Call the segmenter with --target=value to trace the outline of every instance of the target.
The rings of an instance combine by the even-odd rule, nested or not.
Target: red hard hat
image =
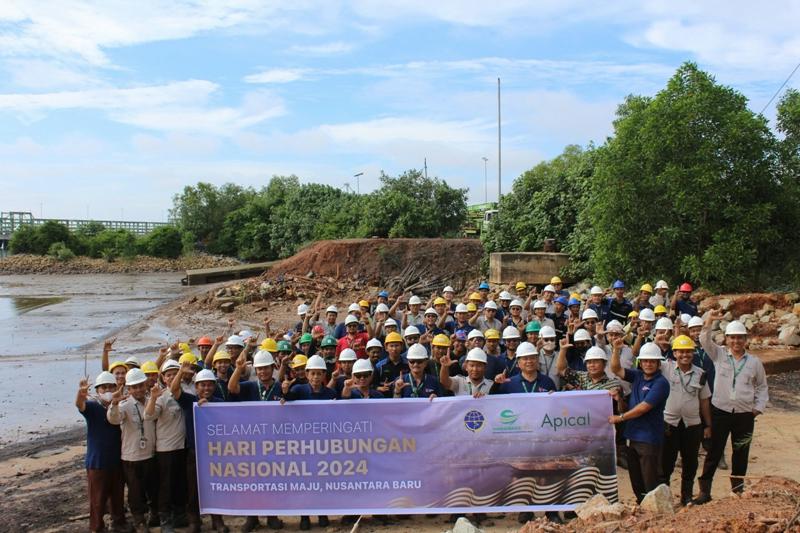
[[[679,287],[679,292],[692,292],[693,290],[692,286],[689,283],[685,282]]]
[[[213,345],[213,341],[208,337],[204,336],[205,337],[201,337],[197,342],[197,346],[211,346]]]

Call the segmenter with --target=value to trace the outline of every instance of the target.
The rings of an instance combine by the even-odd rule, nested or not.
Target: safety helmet
[[[303,344],[310,343],[313,341],[313,337],[310,333],[306,333],[300,336],[299,344]]]
[[[663,360],[661,350],[655,343],[649,342],[642,346],[638,358],[640,360]]]
[[[408,350],[406,356],[407,360],[421,360],[428,359],[427,351],[423,345],[419,344],[413,344]]]
[[[660,280],[656,282],[655,288],[656,290],[661,289],[667,289],[669,288],[667,282],[664,280]]]
[[[408,326],[404,331],[403,337],[417,336],[421,335],[420,331],[419,330],[416,326]]]
[[[490,300],[486,302],[484,306],[484,309],[490,309],[497,310],[498,308],[497,304],[492,300]]]
[[[354,374],[368,373],[373,373],[373,367],[369,359],[360,359],[355,362],[351,372]]]
[[[550,283],[554,285],[557,284],[561,284],[562,282],[561,278],[557,276],[553,276],[550,281]]]
[[[672,340],[672,350],[694,350],[696,346],[693,340],[689,337],[685,335],[681,335]]]
[[[212,381],[216,382],[217,378],[211,370],[207,369],[204,369],[199,371],[194,379],[195,383],[206,381]]]
[[[725,335],[747,335],[747,330],[743,323],[737,320],[733,320],[726,327],[725,331]]]
[[[484,335],[487,340],[499,340],[500,338],[500,332],[495,329],[491,328],[485,331]]]
[[[141,365],[141,370],[146,374],[156,374],[160,372],[155,362],[151,361],[147,361]]]
[[[370,305],[369,301],[365,300],[361,299],[363,300],[359,300],[358,304],[360,308],[370,307]]]
[[[543,292],[550,292],[555,293],[555,288],[552,284],[548,284],[543,288]]]
[[[330,305],[326,310],[326,313],[333,313],[338,314],[339,312],[338,308],[334,305]]]
[[[512,326],[507,326],[503,331],[502,336],[503,340],[514,339],[519,339],[521,336],[519,331],[516,327]]]
[[[384,347],[383,346],[380,340],[376,338],[372,338],[367,342],[366,349],[368,350],[372,348],[378,348],[382,349]]]
[[[513,299],[510,304],[510,307],[518,307],[522,308],[524,303],[522,300],[518,299]]]
[[[582,314],[581,319],[584,320],[593,319],[597,320],[598,316],[596,312],[592,309],[585,309]]]
[[[467,336],[466,332],[462,329],[458,329],[454,334],[455,338],[455,340],[462,341],[467,341]]]
[[[103,385],[111,385],[116,386],[116,381],[114,377],[111,373],[107,371],[103,371],[97,376],[94,385],[95,389],[96,388]]]
[[[357,355],[355,351],[349,348],[344,348],[340,353],[338,359],[340,361],[357,361]]]
[[[593,295],[602,295],[604,294],[604,290],[599,286],[595,285],[590,290],[590,294]]]
[[[472,292],[469,296],[469,298],[468,299],[472,301],[478,301],[482,300],[482,299],[481,295],[477,292]]]
[[[623,325],[617,320],[610,320],[606,326],[606,331],[609,332],[614,332],[619,333],[623,332]]]
[[[358,324],[359,320],[356,316],[352,315],[347,315],[344,322],[346,326],[347,325],[355,323]]]
[[[449,293],[454,293],[455,291],[452,286],[446,286],[443,290],[442,292],[444,293],[451,292]]]
[[[179,362],[173,359],[168,359],[162,364],[161,369],[161,374],[173,369],[179,370],[180,366]]]
[[[653,292],[653,287],[648,283],[646,283],[642,285],[640,289],[640,292],[646,292],[652,294]]]
[[[241,336],[237,335],[232,335],[227,339],[226,344],[226,346],[237,346],[244,347],[245,345],[244,339]]]
[[[300,316],[307,314],[309,307],[308,305],[303,303],[303,304],[298,305],[297,310],[297,315]]]
[[[465,358],[465,362],[472,361],[487,364],[487,355],[483,349],[476,347],[470,350]]]
[[[612,289],[624,289],[625,287],[625,285],[623,281],[621,280],[617,280],[613,282]]]
[[[204,336],[197,340],[197,346],[212,346],[213,344],[213,340],[206,336]]]
[[[693,290],[692,286],[688,282],[684,282],[684,283],[680,285],[679,290],[681,292],[692,292]]]
[[[419,305],[423,304],[419,296],[414,295],[410,297],[409,301],[409,305]]]
[[[657,320],[654,328],[657,330],[669,330],[673,329],[674,325],[672,321],[667,317],[662,317]]]
[[[389,327],[393,326],[394,327],[398,327],[398,325],[396,321],[392,318],[387,318],[384,324],[384,327]]]
[[[450,340],[448,336],[444,334],[438,334],[433,338],[432,345],[442,347],[449,347],[451,344]]]
[[[312,370],[320,370],[327,371],[327,366],[324,360],[320,355],[314,355],[307,359],[306,368],[307,371]]]
[[[125,361],[125,365],[128,366],[132,366],[137,368],[140,367],[139,359],[134,356],[129,356]]]
[[[668,312],[667,308],[663,305],[659,304],[653,309],[654,314],[664,314]]]
[[[125,380],[125,386],[131,386],[139,384],[144,382],[148,379],[145,374],[141,369],[137,368],[133,368],[126,373]]]
[[[428,308],[427,308],[424,313],[425,316],[432,315],[436,316],[437,317],[439,316],[437,311],[432,307]]]
[[[547,309],[547,304],[545,301],[541,300],[536,300],[533,305],[533,309]]]
[[[436,297],[438,298],[435,298],[433,304],[436,305],[445,305],[448,303],[447,302],[444,298],[440,297]]]
[[[455,312],[458,313],[464,313],[468,312],[468,308],[466,304],[460,303],[456,306]]]
[[[525,331],[525,333],[539,333],[541,329],[541,324],[537,321],[531,321],[526,324]]]
[[[178,343],[178,347],[181,353],[185,353],[186,352],[191,351],[189,344],[185,342]]]
[[[499,295],[499,299],[502,300],[507,300],[509,301],[514,299],[508,291],[502,291]]]
[[[403,343],[403,339],[398,332],[390,332],[386,337],[384,342],[388,345],[388,344],[393,343]]]
[[[238,332],[237,335],[241,337],[245,341],[250,338],[254,336],[254,333],[249,330],[245,329]]]
[[[581,301],[580,299],[572,297],[569,298],[567,305],[569,307],[576,306],[580,306],[582,302]]]
[[[540,330],[540,336],[543,338],[555,338],[556,336],[556,332],[554,328],[550,326],[543,326]]]
[[[196,365],[198,361],[197,357],[191,353],[186,353],[181,355],[178,361],[179,365],[183,365],[188,363],[192,365]]]
[[[275,339],[271,338],[266,338],[261,342],[260,347],[262,350],[266,350],[274,353],[278,351],[278,347]]]
[[[591,346],[587,351],[584,357],[584,361],[595,360],[600,360],[607,361],[608,359],[606,352],[602,348],[595,346]]]
[[[260,350],[254,355],[253,366],[254,368],[258,368],[262,367],[271,366],[275,364],[274,358],[270,352],[265,350]]]
[[[481,290],[489,290],[490,288],[489,283],[485,281],[483,281],[479,284],[478,289]]]
[[[382,303],[381,303],[377,305],[375,309],[375,313],[387,313],[389,312],[389,308],[386,304]]]
[[[467,339],[471,340],[475,338],[485,338],[484,334],[478,329],[474,329],[469,332]]]
[[[467,305],[467,312],[473,313],[477,311],[477,306],[475,303],[471,302],[470,301]]]
[[[325,336],[322,340],[320,346],[324,348],[327,347],[334,347],[337,345],[337,341],[331,336]]]
[[[280,352],[291,352],[292,348],[290,342],[283,340],[282,340],[277,343],[277,351]]]
[[[696,327],[700,327],[704,326],[704,322],[702,318],[698,316],[694,316],[689,320],[688,327],[691,328]]]
[[[568,298],[564,296],[558,296],[554,301],[564,306],[568,306],[569,302]]]
[[[692,317],[689,313],[684,313],[680,315],[680,322],[687,326]]]
[[[538,352],[533,344],[526,341],[519,344],[516,353],[516,357],[519,358],[531,356],[538,356]]]
[[[640,311],[639,316],[640,320],[648,322],[653,322],[656,320],[654,312],[650,309],[649,308],[645,308]]]
[[[357,303],[351,303],[348,307],[348,313],[355,312],[360,312],[361,310],[361,306]]]
[[[216,363],[218,361],[222,360],[226,360],[230,361],[231,357],[227,352],[223,350],[224,351],[218,351],[214,354],[213,358],[212,363]]]
[[[576,342],[587,341],[591,341],[591,336],[589,332],[585,329],[581,328],[576,331],[574,335],[574,341]]]
[[[519,291],[520,290],[525,290],[527,287],[526,283],[522,281],[518,281],[515,285],[515,290]]]
[[[290,368],[297,368],[306,366],[308,360],[307,356],[300,354],[295,355],[290,364]]]
[[[389,292],[385,290],[382,290],[378,292],[378,297],[388,298],[389,296]]]
[[[630,312],[629,313],[627,316],[629,318],[635,318],[639,317],[639,312],[634,310]]]

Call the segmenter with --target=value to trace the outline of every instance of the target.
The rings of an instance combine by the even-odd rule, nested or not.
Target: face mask
[[[113,393],[111,392],[106,392],[99,394],[99,398],[104,401],[108,403],[112,401]]]
[[[543,344],[543,348],[547,351],[549,352],[554,350],[555,348],[555,341],[545,341]]]

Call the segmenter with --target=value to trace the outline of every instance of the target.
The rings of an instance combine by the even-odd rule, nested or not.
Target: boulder
[[[800,346],[800,326],[796,325],[787,325],[781,329],[778,337],[781,343],[788,346]]]
[[[788,311],[787,311],[783,309],[776,309],[774,313],[773,314],[775,317],[779,319],[784,316],[788,314]]]
[[[762,323],[766,323],[770,322],[771,318],[772,315],[768,314],[766,314],[760,318],[760,322]]]
[[[219,307],[223,312],[228,313],[233,312],[236,306],[236,302],[230,301],[221,304]]]
[[[610,504],[604,496],[598,494],[576,507],[575,512],[583,523],[596,523],[605,521],[618,520],[622,519],[627,511],[624,505],[620,503]]]
[[[482,529],[478,528],[470,522],[467,518],[463,517],[459,517],[454,526],[451,533],[484,533]]]
[[[728,311],[723,315],[723,319],[729,322],[733,320],[734,319],[733,316],[732,312]]]
[[[764,311],[766,313],[774,312],[775,308],[774,305],[773,305],[769,303],[765,303],[762,307],[762,311]]]
[[[729,309],[731,302],[731,300],[727,298],[723,298],[718,301],[718,303],[720,307],[723,311],[727,311]]]
[[[788,303],[792,304],[797,302],[800,301],[800,295],[796,292],[790,292],[785,295],[785,301]]]
[[[792,312],[796,315],[800,315],[800,303],[795,303],[793,306]]]
[[[788,313],[779,318],[780,324],[791,325],[796,325],[800,324],[800,316],[793,313]]]
[[[674,514],[674,511],[671,492],[669,486],[665,484],[661,484],[645,496],[640,505],[641,509],[651,512],[657,515],[670,514]]]

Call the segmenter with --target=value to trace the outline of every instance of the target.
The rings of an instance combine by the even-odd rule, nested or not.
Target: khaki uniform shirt
[[[477,391],[488,395],[493,383],[493,381],[484,378],[481,384],[476,387],[469,378],[461,375],[460,375],[450,377],[451,380],[450,389],[456,396],[463,395],[474,395]]]
[[[156,451],[161,452],[166,452],[184,449],[186,432],[183,410],[168,390],[165,390],[156,401],[155,410],[153,416],[145,416],[145,420],[155,420],[156,428]]]
[[[107,419],[112,424],[120,426],[122,438],[121,445],[121,460],[126,461],[140,461],[149,459],[154,456],[156,439],[155,430],[155,422],[151,420],[146,420],[144,415],[145,403],[141,403],[130,397],[116,405],[111,405],[107,412]]]
[[[664,411],[664,421],[676,428],[682,420],[685,426],[695,426],[702,422],[700,411],[700,400],[711,398],[711,393],[705,378],[705,372],[694,364],[688,372],[683,372],[674,360],[663,361],[661,370],[662,374],[670,384],[670,391]]]
[[[768,399],[768,389],[765,371],[762,363],[759,358],[751,354],[747,353],[738,361],[729,353],[726,347],[719,346],[713,341],[710,330],[704,329],[700,335],[701,345],[715,365],[714,391],[712,397],[712,404],[719,409],[731,413],[739,413],[757,411],[764,413]]]

